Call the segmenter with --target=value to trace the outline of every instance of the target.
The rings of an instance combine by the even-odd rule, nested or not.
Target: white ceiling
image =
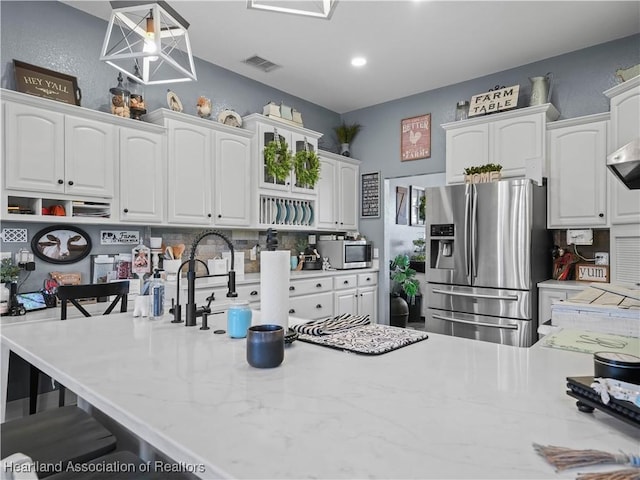
[[[339,0],[330,20],[247,9],[246,0],[169,0],[170,5],[190,23],[189,33],[194,55],[209,62],[327,108],[339,114],[508,69],[640,32],[640,1],[443,1],[432,0],[390,1]],[[63,2],[107,20],[112,9],[108,1],[72,1]],[[266,73],[244,64],[243,59],[257,55],[283,67]],[[357,69],[349,64],[354,55],[367,56],[367,66]]]

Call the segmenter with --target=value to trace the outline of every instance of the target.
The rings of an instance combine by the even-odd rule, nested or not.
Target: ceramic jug
[[[553,74],[550,72],[545,75],[546,76],[530,77],[529,79],[531,83],[531,94],[529,106],[539,105],[550,102],[552,90],[552,80]]]

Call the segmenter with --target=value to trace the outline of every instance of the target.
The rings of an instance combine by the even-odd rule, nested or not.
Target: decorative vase
[[[406,328],[408,322],[409,312],[409,307],[407,303],[400,295],[396,294],[392,294],[390,300],[390,325],[397,327]]]
[[[413,323],[420,322],[422,315],[422,305],[423,297],[421,293],[417,293],[413,299],[413,301],[411,301],[406,298],[406,294],[402,294],[401,298],[405,299],[408,307],[408,316],[407,323]]]
[[[348,143],[342,143],[341,145],[341,149],[340,154],[347,157],[350,157],[350,144]]]

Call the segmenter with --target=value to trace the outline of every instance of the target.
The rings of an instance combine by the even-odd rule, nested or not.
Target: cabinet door
[[[6,163],[5,168],[6,188],[37,192],[64,193],[65,185],[64,156],[64,115],[56,113],[44,111],[38,108],[7,102],[5,106],[4,139],[6,151],[5,159]]]
[[[308,137],[292,132],[291,137],[291,143],[290,148],[294,156],[297,152],[305,150],[305,144],[308,151],[312,151],[317,152],[317,140],[308,138]],[[315,194],[317,189],[317,185],[311,188],[305,185],[299,184],[295,177],[295,170],[292,171],[291,184],[291,191],[293,192],[307,194]]]
[[[489,163],[489,150],[488,135],[489,129],[488,124],[480,124],[465,127],[455,128],[446,131],[446,178],[447,184],[458,183],[464,183],[464,169],[471,166],[479,166]]]
[[[213,217],[212,208],[211,189],[212,183],[212,164],[213,160],[210,130],[197,126],[171,121],[168,126],[168,222],[173,223],[209,225]]]
[[[333,301],[331,292],[309,295],[294,297],[290,297],[290,314],[301,318],[312,319],[310,320],[331,317],[333,316]]]
[[[263,124],[259,124],[258,129],[258,143],[259,153],[258,157],[261,161],[259,169],[260,187],[274,190],[287,191],[291,190],[290,182],[292,178],[288,177],[284,180],[277,180],[268,174],[264,161],[264,147],[277,137],[281,142],[284,141],[286,142],[290,151],[292,150],[291,140],[291,136],[290,132],[284,129],[278,128]]]
[[[489,162],[502,165],[501,173],[503,177],[525,176],[525,161],[535,160],[540,162],[543,167],[545,166],[545,143],[544,114],[533,114],[521,117],[496,121],[490,124],[489,136],[490,140],[489,155]],[[543,175],[547,169],[542,168]]]
[[[611,98],[611,141],[609,147],[609,153],[614,151],[638,137],[640,129],[640,118],[638,114],[640,110],[640,85]],[[611,224],[617,224],[640,223],[640,190],[630,190],[610,172],[608,172],[609,182],[609,192]]]
[[[358,300],[358,314],[363,315],[368,315],[372,323],[377,323],[377,294],[375,288],[368,288],[366,289],[359,289]]]
[[[538,321],[538,325],[541,325],[545,322],[551,319],[551,305],[560,301],[568,299],[568,292],[563,290],[544,288],[539,288],[539,302]]]
[[[339,192],[338,215],[339,226],[339,230],[358,230],[358,172],[359,170],[357,166],[347,163],[339,163],[338,164]]]
[[[316,204],[316,226],[320,229],[335,229],[338,221],[336,217],[338,205],[336,177],[337,179],[337,164],[334,160],[320,157],[320,178],[316,187],[318,195],[318,200]]]
[[[244,137],[218,132],[215,136],[215,173],[214,178],[215,224],[222,226],[250,226],[250,204],[252,195],[251,188],[251,173],[250,140]]]
[[[113,197],[115,170],[115,155],[117,151],[117,130],[115,126],[96,121],[70,116],[65,116],[65,191],[70,194],[95,196],[109,198]]]
[[[346,313],[354,315],[358,313],[358,301],[359,297],[356,289],[351,289],[347,290],[336,291],[334,294],[334,314],[337,315],[346,314]]]
[[[151,223],[159,223],[163,221],[164,187],[165,156],[164,141],[161,134],[139,131],[127,128],[120,128],[120,220],[128,222]]]
[[[610,230],[610,247],[611,283],[615,283],[630,288],[637,289],[640,285],[640,242],[640,224],[628,225],[612,226]]]
[[[550,169],[548,191],[548,228],[561,228],[569,226],[588,227],[606,225],[606,145],[607,121],[601,121],[555,129],[549,131],[550,151]]]

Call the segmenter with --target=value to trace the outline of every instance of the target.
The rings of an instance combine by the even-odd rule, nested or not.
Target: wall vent
[[[265,72],[269,72],[275,69],[280,68],[280,66],[257,55],[248,58],[242,61],[246,64],[261,70]]]

